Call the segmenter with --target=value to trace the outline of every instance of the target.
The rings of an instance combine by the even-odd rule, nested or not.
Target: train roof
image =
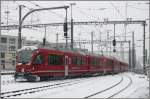
[[[18,49],[18,51],[27,50],[35,50],[39,48],[36,46],[24,46],[20,49]]]

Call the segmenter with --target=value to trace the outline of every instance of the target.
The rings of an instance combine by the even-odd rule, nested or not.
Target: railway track
[[[43,86],[31,88],[18,90],[6,92],[1,93],[1,98],[11,98],[16,96],[20,96],[24,94],[30,94],[38,92],[43,91],[50,89],[52,89],[62,87],[68,86],[81,83],[83,81],[91,80],[92,79],[84,78],[79,78],[81,79],[74,80],[74,79],[70,81],[70,80],[65,82],[53,84]]]
[[[9,72],[5,73],[1,73],[1,75],[12,75],[16,73],[14,72]]]
[[[122,79],[117,83],[105,89],[92,94],[85,97],[84,96],[85,99],[90,98],[94,98],[92,97],[96,98],[94,96],[101,94],[110,90],[116,87],[122,83],[123,81],[123,76]],[[108,97],[105,98],[112,98],[120,93],[126,89],[132,84],[132,80],[131,77],[127,76],[129,79],[130,80],[128,84],[126,84],[128,85],[118,91],[109,96],[108,94]]]
[[[122,92],[126,89],[132,84],[132,80],[131,77],[127,76],[130,80],[130,81],[127,86],[126,86],[119,91],[108,97],[108,98],[112,98]]]
[[[75,80],[77,81],[71,81],[60,83],[55,84],[51,85],[49,85],[37,87],[25,89],[13,91],[1,93],[1,98],[7,98],[11,97],[18,96],[25,94],[32,94],[33,93],[42,91],[55,88],[66,86],[75,84],[80,83],[80,80]]]

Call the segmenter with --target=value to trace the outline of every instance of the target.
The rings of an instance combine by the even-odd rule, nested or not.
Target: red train
[[[114,58],[107,57],[105,56],[86,53],[78,51],[73,51],[69,50],[67,51],[50,49],[42,48],[38,48],[31,46],[26,46],[24,47],[18,51],[17,60],[16,71],[15,76],[14,74],[15,79],[25,79],[29,81],[37,81],[46,79],[52,77],[63,77],[82,76],[86,76],[94,74],[101,74],[116,73],[123,72],[128,70],[128,64],[120,61]]]

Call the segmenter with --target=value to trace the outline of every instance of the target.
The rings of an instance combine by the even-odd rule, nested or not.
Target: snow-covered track
[[[128,84],[126,85],[128,86],[126,86],[119,91],[108,97],[108,98],[112,98],[120,93],[126,89],[130,86],[131,86],[132,82],[132,78],[131,77],[126,75],[129,79],[130,80]]]
[[[83,98],[94,98],[101,97],[108,98],[112,98],[119,94],[129,87],[132,83],[132,81],[131,77],[130,77],[126,75],[123,77],[122,78],[118,83],[117,83],[103,90],[97,92]]]
[[[44,86],[37,87],[25,89],[20,90],[12,91],[1,93],[1,98],[6,98],[11,97],[9,98],[13,97],[18,96],[25,94],[31,94],[36,92],[45,91],[45,90],[57,88],[71,85],[77,84],[81,82],[84,78],[82,79],[75,80],[71,81],[68,81],[60,83],[52,84]]]
[[[1,85],[12,84],[17,82],[14,80],[3,80],[5,81],[1,81]]]
[[[115,84],[105,89],[95,93],[87,96],[83,98],[89,98],[96,95],[104,92],[112,88],[113,88],[118,85],[123,81],[123,77],[121,77],[121,80]]]

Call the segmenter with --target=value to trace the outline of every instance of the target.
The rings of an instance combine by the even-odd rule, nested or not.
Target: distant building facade
[[[16,36],[2,35],[0,35],[0,61],[1,69],[15,69],[16,61],[16,52],[18,48],[18,37]],[[25,38],[22,39],[22,43],[24,46],[25,40]]]

